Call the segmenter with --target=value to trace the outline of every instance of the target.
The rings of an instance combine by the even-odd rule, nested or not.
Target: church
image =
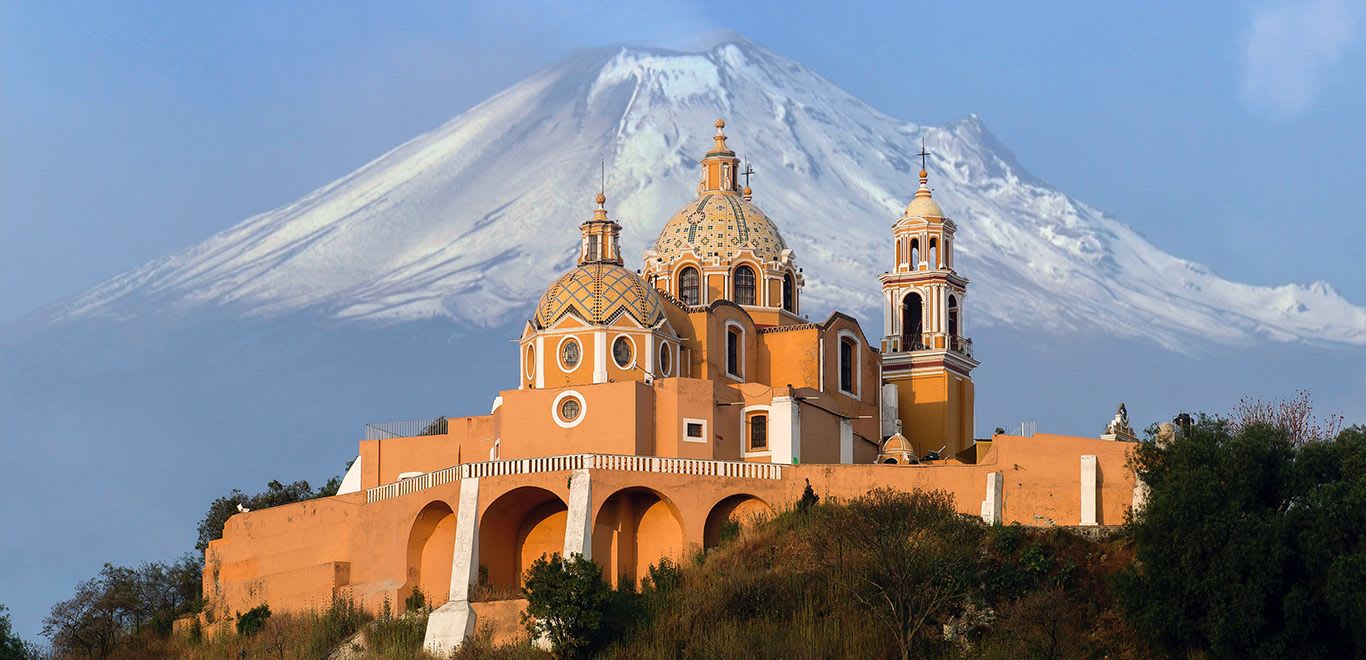
[[[722,527],[786,508],[809,485],[823,497],[850,498],[879,487],[947,490],[961,512],[994,524],[1085,526],[1120,524],[1129,508],[1142,505],[1144,489],[1126,465],[1134,434],[1121,414],[1096,438],[1049,435],[975,437],[972,345],[964,326],[969,279],[955,269],[954,224],[935,200],[922,162],[918,185],[900,217],[892,219],[886,271],[879,279],[884,310],[881,336],[868,337],[857,319],[838,312],[817,323],[802,316],[803,271],[773,221],[758,206],[720,119],[712,143],[701,159],[696,196],[669,218],[638,270],[628,266],[620,247],[620,230],[601,191],[579,227],[578,264],[547,286],[518,339],[517,387],[494,395],[489,414],[367,426],[355,460],[335,496],[234,515],[207,549],[203,584],[207,615],[219,621],[264,603],[276,612],[325,607],[344,595],[376,610],[420,592],[432,606],[424,641],[431,651],[452,650],[484,622],[510,635],[525,604],[517,594],[523,572],[542,554],[579,554],[598,563],[610,582],[638,581],[663,557],[678,560],[719,543]]]

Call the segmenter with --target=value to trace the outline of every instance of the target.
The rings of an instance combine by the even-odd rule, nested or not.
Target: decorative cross
[[[921,157],[922,161],[922,170],[926,169],[926,157],[931,154],[925,150],[924,138],[922,136],[922,148],[917,155]]]
[[[739,173],[745,177],[745,186],[749,187],[750,180],[750,176],[755,173],[748,161],[746,161],[745,170]]]

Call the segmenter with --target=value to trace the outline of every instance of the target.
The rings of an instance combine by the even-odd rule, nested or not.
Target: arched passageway
[[[728,533],[727,528],[733,525],[732,529],[747,527],[773,515],[773,509],[762,500],[754,496],[746,494],[737,494],[726,498],[717,503],[709,513],[704,525],[704,547],[709,549],[719,546]]]
[[[626,488],[611,495],[600,508],[595,519],[592,550],[594,559],[603,569],[604,574],[615,587],[625,579],[638,586],[648,572],[648,567],[666,557],[676,562],[681,559],[683,548],[682,524],[675,506],[655,490],[644,488]]]
[[[523,575],[535,560],[544,555],[562,553],[566,526],[567,506],[557,495],[545,489],[534,487],[521,487],[505,493],[490,504],[481,518],[479,533],[479,554],[481,586],[496,596],[513,596],[522,583]]]
[[[407,542],[405,583],[399,595],[406,600],[416,589],[420,589],[427,602],[438,606],[448,601],[454,546],[456,517],[450,506],[442,501],[436,501],[428,504],[419,512],[410,529]]]

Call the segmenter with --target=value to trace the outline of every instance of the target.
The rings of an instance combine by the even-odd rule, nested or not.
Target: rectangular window
[[[688,438],[693,439],[703,439],[703,424],[696,422],[689,422],[686,426],[686,433]]]
[[[766,415],[753,415],[750,420],[750,450],[755,451],[767,449],[767,419]]]
[[[740,333],[736,330],[731,329],[727,333],[727,370],[730,375],[740,377],[740,372],[739,351]]]

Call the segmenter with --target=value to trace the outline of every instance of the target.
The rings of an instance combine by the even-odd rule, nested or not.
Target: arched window
[[[920,261],[919,246],[919,242],[917,238],[912,238],[910,244],[910,266],[912,270],[916,270]]]
[[[741,332],[738,328],[732,327],[728,329],[726,339],[727,373],[736,377],[742,377],[741,370],[741,358],[740,354]]]
[[[937,254],[937,240],[934,236],[929,239],[928,255],[929,265],[930,269],[938,269]]]
[[[680,299],[684,304],[691,305],[695,305],[700,304],[699,287],[699,275],[696,268],[689,266],[681,270],[679,276],[679,295]]]
[[[734,302],[741,305],[756,305],[756,284],[754,271],[750,266],[741,265],[734,272]]]
[[[911,292],[903,299],[902,310],[902,351],[919,350],[923,348],[923,304],[920,294]]]
[[[856,371],[855,361],[856,357],[856,344],[851,338],[842,338],[839,343],[839,385],[841,390],[850,394],[857,394],[855,387]]]
[[[786,273],[783,278],[782,287],[782,308],[787,311],[795,313],[795,284],[794,279],[791,273]]]
[[[761,451],[767,449],[767,416],[763,414],[755,414],[750,417],[749,430],[749,451]]]
[[[948,331],[951,341],[957,339],[959,334],[959,309],[957,300],[955,296],[951,294],[948,298],[947,321],[948,319]]]

